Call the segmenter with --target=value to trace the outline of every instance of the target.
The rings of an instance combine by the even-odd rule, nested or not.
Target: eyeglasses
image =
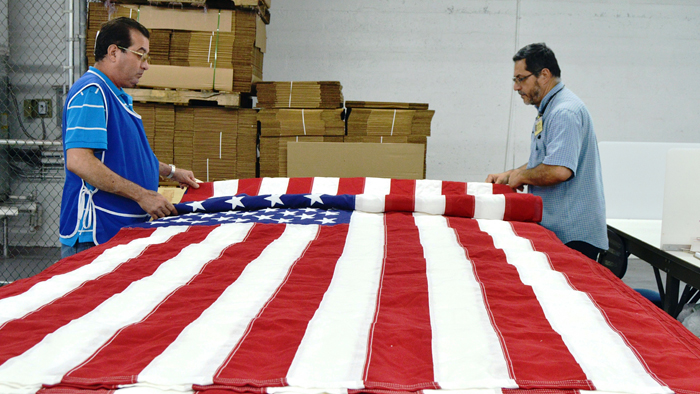
[[[521,85],[528,77],[535,75],[532,73],[526,76],[516,77],[515,77],[512,79],[514,84],[516,84]]]
[[[117,46],[120,49],[131,52],[139,56],[142,63],[147,62],[150,60],[150,54],[148,53],[143,53],[126,48],[125,47]]]

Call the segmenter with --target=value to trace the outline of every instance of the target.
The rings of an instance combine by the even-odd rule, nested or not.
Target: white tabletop
[[[661,242],[662,220],[619,219],[607,219],[607,224],[646,243],[657,248],[661,248]],[[700,259],[696,258],[692,253],[680,251],[668,251],[668,253],[692,264],[700,267]]]

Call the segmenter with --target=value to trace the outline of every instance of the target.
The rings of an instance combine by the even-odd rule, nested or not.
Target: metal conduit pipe
[[[67,83],[68,88],[73,85],[74,79],[74,0],[66,0],[66,5],[67,7],[65,11],[67,18],[68,29],[67,34],[67,51],[68,63],[65,67],[67,74],[66,85]]]
[[[0,139],[0,146],[62,146],[62,141],[50,140],[28,140],[6,139]]]
[[[80,31],[79,36],[79,70],[77,70],[77,76],[81,75],[86,72],[88,67],[87,63],[86,52],[86,43],[87,21],[87,1],[81,0],[79,3],[79,25]]]

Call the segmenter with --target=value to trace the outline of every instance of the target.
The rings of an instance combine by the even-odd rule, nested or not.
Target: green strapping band
[[[213,90],[216,90],[216,73],[218,54],[219,35],[220,27],[220,22],[221,10],[219,10],[218,15],[217,28],[216,32],[216,36],[215,53],[214,58],[213,85]]]

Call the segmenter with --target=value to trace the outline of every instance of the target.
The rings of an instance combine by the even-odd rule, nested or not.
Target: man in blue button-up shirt
[[[607,229],[605,221],[605,206],[600,161],[596,138],[590,114],[581,100],[563,85],[559,65],[553,52],[543,43],[527,45],[514,56],[514,90],[519,93],[525,104],[532,104],[539,110],[531,135],[531,151],[528,163],[520,167],[501,173],[488,175],[486,182],[507,184],[514,189],[521,189],[528,184],[528,191],[543,198],[543,218],[541,224],[555,233],[561,241],[591,258],[596,259],[599,253],[608,248]]]

